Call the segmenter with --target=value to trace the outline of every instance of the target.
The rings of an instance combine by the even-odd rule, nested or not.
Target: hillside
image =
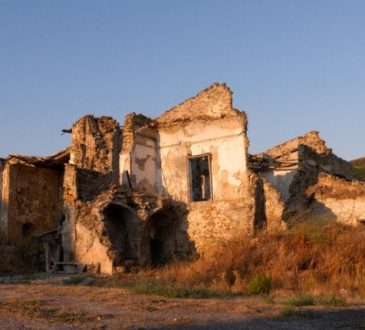
[[[354,177],[360,180],[365,181],[365,157],[351,161],[351,162],[353,166],[353,171]]]

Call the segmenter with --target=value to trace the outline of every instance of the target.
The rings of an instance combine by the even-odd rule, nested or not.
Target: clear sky
[[[234,92],[234,107],[247,111],[249,122],[250,153],[258,152],[313,129],[318,130],[336,154],[346,159],[353,159],[365,155],[365,0],[359,0],[249,0],[143,0],[116,1],[106,0],[0,0],[0,156],[18,153],[38,155],[48,155],[68,146],[70,135],[60,135],[61,129],[70,127],[77,118],[85,114],[114,116],[122,125],[124,115],[129,112],[142,113],[154,117],[216,81],[227,83]]]

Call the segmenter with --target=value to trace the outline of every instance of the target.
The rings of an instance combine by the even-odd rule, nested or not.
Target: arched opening
[[[180,222],[177,216],[172,212],[168,210],[163,209],[153,214],[149,219],[147,225],[150,260],[150,265],[156,267],[161,266],[169,262],[173,259],[177,252],[177,230]]]
[[[113,267],[124,265],[126,261],[134,261],[137,257],[137,239],[136,235],[138,223],[136,215],[132,213],[129,209],[115,204],[111,204],[104,209],[104,214],[106,221],[106,226],[108,233],[108,237],[111,244],[111,248],[109,251],[113,259]]]

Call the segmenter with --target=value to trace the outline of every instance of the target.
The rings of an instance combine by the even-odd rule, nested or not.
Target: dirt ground
[[[365,304],[357,303],[351,303],[344,307],[339,308],[317,307],[319,306],[290,308],[278,303],[273,304],[259,297],[245,297],[226,299],[175,299],[158,296],[139,295],[131,293],[125,289],[115,288],[101,288],[85,286],[67,286],[54,283],[47,283],[41,282],[29,284],[0,284],[0,329],[337,329],[365,329]]]

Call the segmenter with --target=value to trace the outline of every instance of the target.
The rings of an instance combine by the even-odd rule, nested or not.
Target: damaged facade
[[[71,127],[72,143],[64,152],[46,158],[11,156],[0,163],[0,191],[1,205],[0,222],[2,239],[17,246],[35,236],[48,242],[49,232],[61,236],[62,248],[46,258],[66,265],[72,263],[85,265],[105,273],[134,265],[157,266],[172,260],[187,259],[204,253],[212,245],[230,238],[252,233],[263,228],[274,230],[285,228],[290,217],[301,215],[309,210],[353,224],[365,218],[365,189],[361,183],[353,182],[351,164],[333,155],[315,131],[288,142],[259,155],[248,155],[247,115],[232,106],[232,93],[226,85],[217,83],[154,119],[133,113],[126,115],[122,128],[114,118],[105,117],[96,118],[90,115],[81,118]],[[343,206],[339,207],[337,202],[341,194]]]
[[[345,224],[356,225],[365,221],[365,200],[364,192],[365,184],[353,180],[351,163],[337,157],[319,136],[318,132],[312,131],[305,135],[291,140],[279,145],[260,154],[250,156],[250,168],[256,172],[280,193],[283,204],[281,219],[286,222],[311,219],[315,218],[319,220],[336,220]]]

